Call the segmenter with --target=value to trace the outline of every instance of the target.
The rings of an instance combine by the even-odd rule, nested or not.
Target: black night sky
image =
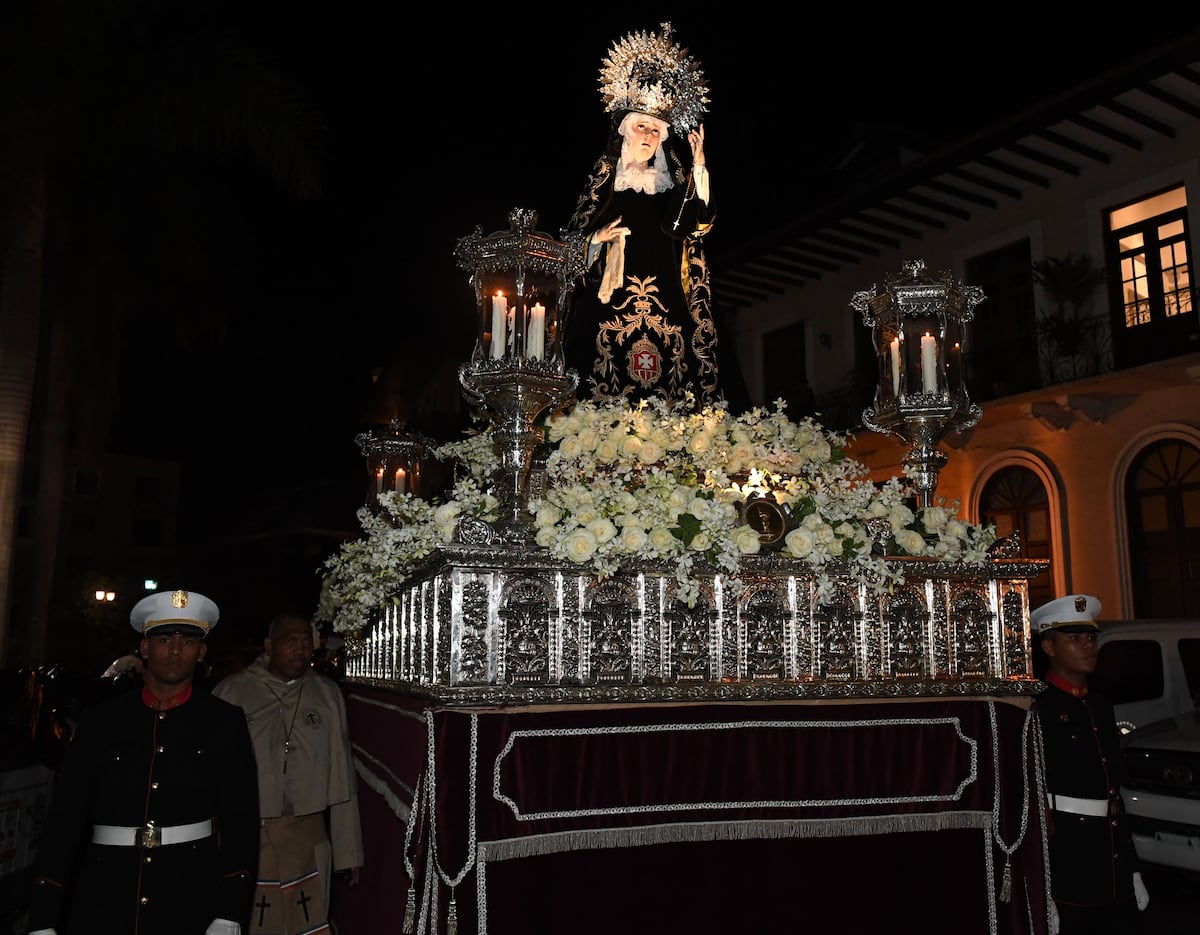
[[[404,414],[370,391],[371,370],[409,373],[417,386],[441,361],[465,359],[472,343],[470,287],[452,258],[456,241],[479,225],[486,232],[503,229],[514,206],[537,210],[540,229],[554,234],[565,224],[607,129],[597,84],[600,63],[614,41],[632,30],[654,30],[666,20],[699,62],[711,90],[705,137],[719,219],[708,243],[711,262],[787,219],[787,210],[825,187],[835,162],[864,134],[884,139],[914,133],[936,140],[958,135],[1113,64],[1124,43],[1163,39],[1163,27],[1089,36],[1084,49],[1070,27],[1033,31],[1021,16],[980,30],[950,18],[926,21],[906,10],[869,17],[832,12],[833,27],[783,26],[743,5],[698,3],[604,4],[565,22],[561,6],[537,15],[523,7],[431,8],[411,17],[361,2],[319,8],[262,0],[212,5],[301,84],[324,120],[322,194],[306,201],[288,197],[251,174],[237,175],[210,210],[222,210],[221,292],[227,331],[147,376],[142,362],[160,352],[161,336],[152,324],[131,336],[132,352],[124,357],[121,410],[124,438],[135,445],[161,445],[163,424],[187,427],[182,445],[196,490],[245,489],[247,485],[285,486],[361,463],[353,437],[365,423]]]

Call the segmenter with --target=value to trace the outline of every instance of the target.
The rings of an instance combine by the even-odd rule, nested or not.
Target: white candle
[[[527,357],[542,360],[544,353],[545,315],[545,307],[537,302],[531,310],[531,318],[526,340],[527,348]]]
[[[492,319],[491,358],[498,359],[504,356],[506,338],[507,301],[503,294],[498,294],[492,298]]]
[[[890,344],[891,379],[893,388],[893,395],[898,397],[900,386],[900,359],[899,342],[898,338],[894,338]]]
[[[377,496],[383,492],[383,479],[384,471],[382,467],[377,470],[376,481],[376,494]]]
[[[936,339],[927,333],[921,338],[922,387],[925,394],[933,394],[937,392],[938,385],[937,372],[937,352]]]
[[[406,474],[405,469],[402,467],[397,469],[395,477],[395,492],[399,494],[404,494],[406,491]]]

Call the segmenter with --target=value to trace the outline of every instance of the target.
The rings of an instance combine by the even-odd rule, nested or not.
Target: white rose
[[[602,544],[611,540],[617,535],[617,530],[614,524],[608,518],[598,518],[587,524],[586,528],[592,533],[596,540],[597,544]]]
[[[545,548],[550,548],[554,543],[558,537],[559,531],[555,526],[543,526],[538,528],[535,537],[535,543],[539,546]]]
[[[558,451],[561,457],[566,459],[573,460],[579,458],[583,452],[583,447],[578,435],[570,435],[563,438],[559,445]]]
[[[948,519],[948,514],[944,507],[927,507],[922,514],[922,525],[927,532],[936,533],[944,526]]]
[[[713,441],[712,433],[705,431],[701,431],[694,434],[687,444],[686,448],[688,452],[695,456],[703,455],[711,449]]]
[[[597,543],[594,535],[587,528],[576,528],[566,536],[562,543],[565,556],[570,560],[577,563],[582,563],[588,561],[596,551]]]
[[[616,440],[610,437],[602,440],[596,447],[595,455],[598,462],[609,464],[614,463],[617,459],[620,453]]]
[[[595,428],[588,426],[583,428],[577,436],[583,451],[595,451],[595,450],[601,439]]]
[[[902,529],[908,526],[914,520],[914,514],[908,507],[901,503],[897,503],[892,505],[888,514],[889,521],[893,529]]]
[[[761,548],[761,538],[758,532],[749,526],[744,525],[736,528],[733,534],[733,540],[740,554],[757,554]]]
[[[434,520],[436,525],[440,526],[449,525],[453,526],[456,522],[462,508],[461,502],[455,501],[451,501],[437,507],[434,513]]]
[[[916,556],[924,553],[925,549],[925,541],[923,536],[919,532],[908,529],[901,529],[895,533],[895,538],[898,546],[907,554]]]
[[[668,496],[667,501],[668,506],[674,511],[679,512],[690,506],[691,502],[694,497],[694,488],[678,485],[673,488]]]
[[[712,539],[711,534],[704,530],[700,530],[694,536],[688,546],[691,550],[700,552],[707,551],[712,545]]]
[[[804,517],[801,523],[801,527],[811,530],[816,530],[826,525],[824,520],[819,513],[810,513]]]
[[[643,443],[641,439],[635,435],[627,435],[620,441],[620,449],[623,456],[631,460],[639,460],[642,451]]]
[[[640,456],[641,461],[645,464],[652,464],[658,462],[663,458],[664,450],[653,438],[647,438],[642,441]]]
[[[786,551],[791,555],[798,558],[805,558],[811,554],[815,543],[811,530],[802,527],[791,530],[785,537],[784,543]]]
[[[542,504],[538,509],[535,516],[535,526],[539,528],[551,527],[557,524],[562,515],[561,511],[555,506],[548,504]]]
[[[640,525],[628,524],[621,529],[620,537],[620,547],[623,552],[630,553],[637,553],[646,547],[649,541],[648,535]]]
[[[649,542],[656,552],[663,553],[669,553],[675,550],[679,541],[667,527],[663,526],[658,526],[651,530],[649,534]]]

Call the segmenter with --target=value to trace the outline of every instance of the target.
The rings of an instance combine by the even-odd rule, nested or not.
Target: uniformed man
[[[121,693],[86,710],[66,750],[33,868],[34,883],[29,916],[30,935],[239,935],[249,920],[258,849],[257,781],[254,754],[244,716],[240,708],[193,689],[193,677],[208,648],[205,639],[220,618],[217,605],[202,594],[180,590],[151,594],[132,608],[131,624],[142,637],[138,648],[144,663],[143,688]]]
[[[1096,668],[1099,601],[1095,596],[1076,594],[1053,600],[1031,613],[1031,626],[1048,660],[1047,689],[1037,697],[1036,706],[1043,741],[1051,818],[1050,841],[1051,886],[1056,934],[1073,935],[1077,933],[1127,935],[1141,931],[1139,911],[1145,909],[1149,898],[1143,883],[1120,795],[1121,773],[1120,736],[1111,702],[1088,689],[1088,677]]]

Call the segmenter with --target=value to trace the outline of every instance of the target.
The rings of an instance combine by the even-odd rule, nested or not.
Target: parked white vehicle
[[[1132,826],[1135,848],[1142,861],[1200,873],[1200,713],[1196,712],[1200,695],[1200,620],[1101,621],[1097,670],[1088,681],[1114,703],[1119,725],[1126,734],[1123,747],[1122,795]]]
[[[1107,621],[1101,618],[1096,671],[1089,677],[1089,684],[1108,698],[1114,705],[1119,727],[1125,735],[1145,725],[1196,710],[1200,701],[1200,620],[1127,620]]]
[[[1131,823],[1136,851],[1143,861],[1200,872],[1200,714],[1193,712],[1142,727],[1129,737],[1124,747],[1122,769],[1123,776],[1122,795]]]

